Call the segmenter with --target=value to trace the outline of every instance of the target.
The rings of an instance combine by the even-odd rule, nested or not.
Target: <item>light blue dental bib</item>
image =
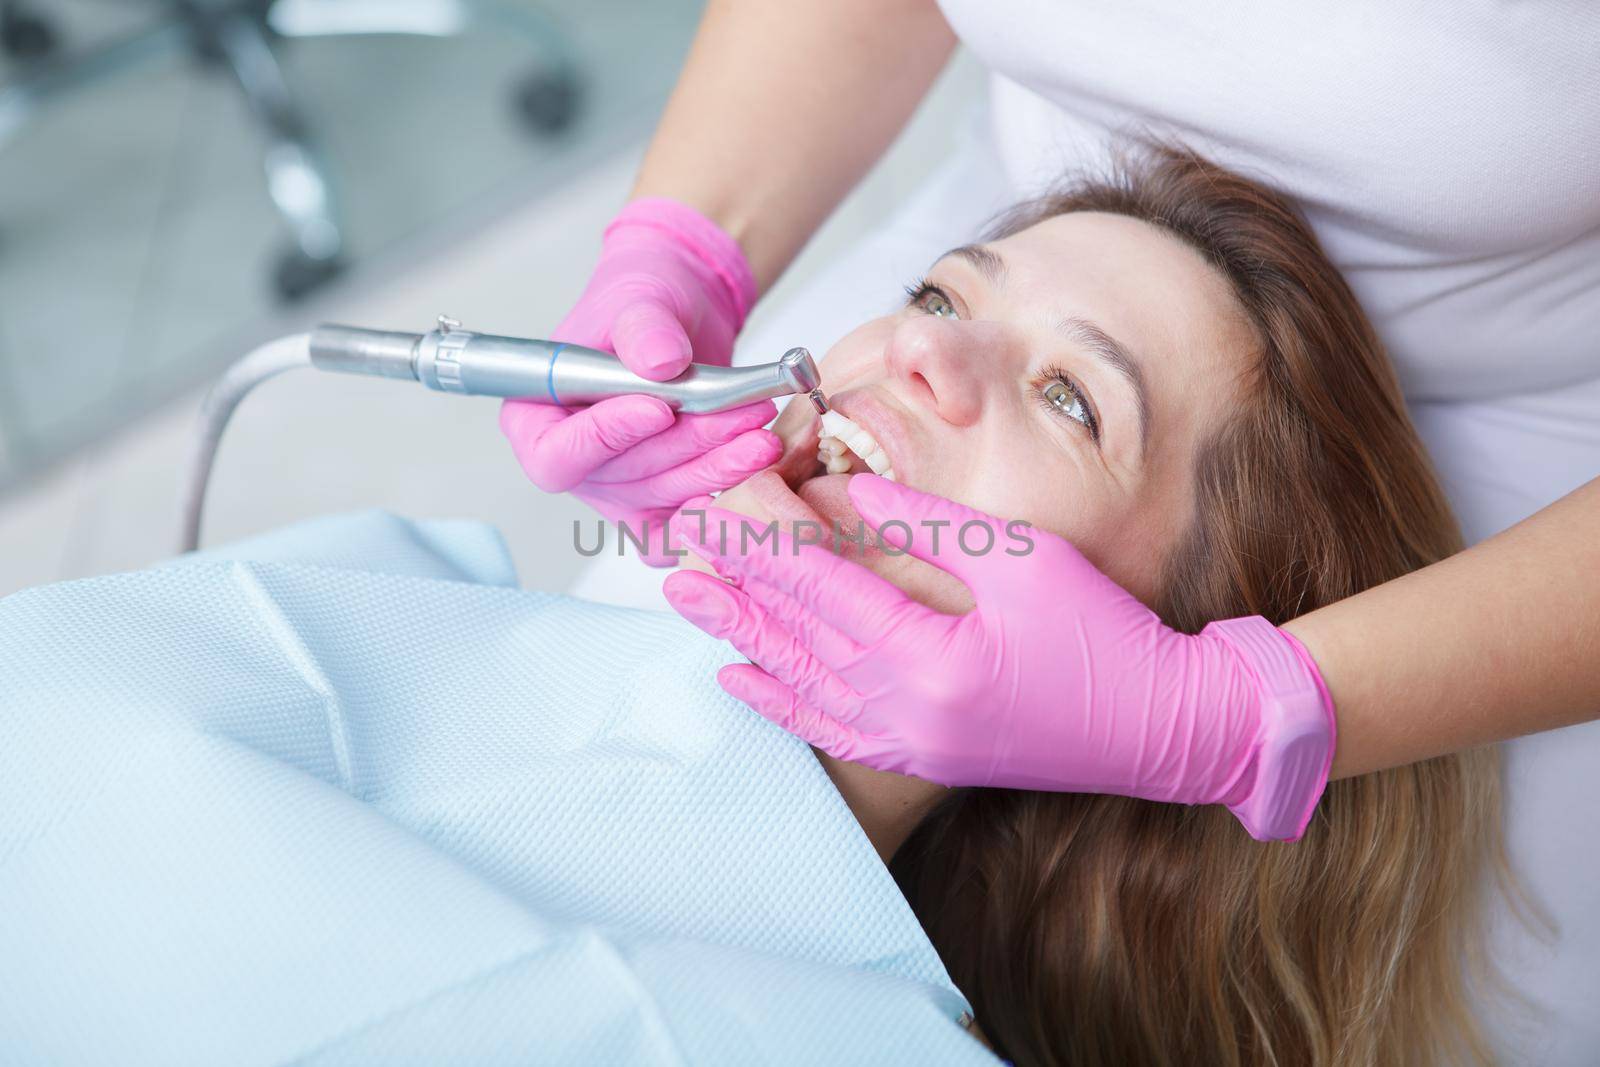
[[[0,602],[0,1062],[129,1063],[995,1063],[954,1021],[966,1007],[876,854],[808,749],[723,694],[714,670],[737,655],[676,618],[519,590],[499,535],[477,522],[414,522],[368,513],[314,521],[152,570],[28,589]]]

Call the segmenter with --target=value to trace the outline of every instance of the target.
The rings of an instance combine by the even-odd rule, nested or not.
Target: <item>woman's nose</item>
[[[886,367],[892,376],[905,384],[911,402],[930,407],[943,421],[962,426],[974,424],[983,412],[986,384],[994,379],[997,370],[984,352],[996,353],[1001,342],[992,323],[951,321],[930,317],[901,322],[894,331],[886,352]]]

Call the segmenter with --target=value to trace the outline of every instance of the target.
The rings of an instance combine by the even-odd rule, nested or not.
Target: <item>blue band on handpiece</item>
[[[547,368],[547,393],[552,403],[560,403],[553,384],[555,362],[560,353],[567,347],[567,343],[561,343],[552,351]]]

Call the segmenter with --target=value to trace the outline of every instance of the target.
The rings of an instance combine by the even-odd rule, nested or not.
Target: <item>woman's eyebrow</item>
[[[998,288],[1004,285],[1006,272],[1006,263],[1000,255],[982,245],[969,245],[954,248],[942,254],[935,262],[951,256],[963,258],[979,272],[991,286]]]
[[[1057,330],[1070,341],[1082,347],[1121,376],[1133,391],[1139,427],[1140,450],[1142,455],[1147,442],[1149,422],[1149,398],[1140,363],[1134,360],[1125,346],[1092,321],[1078,317],[1068,317],[1057,323]]]

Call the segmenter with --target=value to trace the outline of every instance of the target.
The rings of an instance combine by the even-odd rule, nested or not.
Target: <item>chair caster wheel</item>
[[[58,35],[50,22],[36,15],[23,11],[10,10],[0,16],[0,52],[12,59],[31,61],[42,59],[54,53],[59,45]]]
[[[296,302],[328,283],[344,269],[344,263],[337,258],[323,259],[312,258],[297,249],[282,253],[274,270],[274,287],[280,300],[286,303]]]
[[[513,99],[519,118],[535,133],[548,136],[562,133],[569,129],[580,111],[583,101],[582,85],[574,72],[562,67],[556,70],[539,70],[524,78],[514,89]]]

